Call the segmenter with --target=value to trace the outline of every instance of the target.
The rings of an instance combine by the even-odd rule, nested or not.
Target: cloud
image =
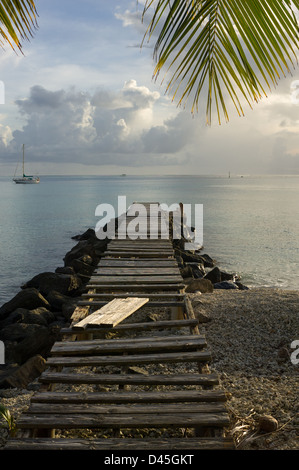
[[[28,159],[36,162],[44,160],[48,162],[81,163],[87,165],[97,165],[118,164],[120,159],[125,160],[126,164],[139,165],[149,164],[148,159],[151,153],[157,153],[151,149],[145,138],[157,119],[154,108],[160,99],[160,94],[155,91],[150,91],[146,86],[139,86],[135,80],[129,80],[124,85],[122,89],[116,92],[99,89],[92,93],[78,91],[74,88],[52,91],[38,85],[31,87],[29,97],[16,100],[18,111],[25,121],[23,128],[11,132],[10,128],[0,129],[0,137],[7,150],[4,155],[17,155],[24,142],[28,150]],[[156,155],[153,155],[153,161],[157,164]],[[160,138],[166,137],[162,134]]]

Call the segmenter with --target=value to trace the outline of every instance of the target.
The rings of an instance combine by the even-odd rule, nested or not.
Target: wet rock
[[[35,309],[41,307],[49,308],[50,306],[46,299],[43,296],[36,288],[25,288],[17,294],[14,298],[4,304],[0,309],[0,321],[1,321],[8,317],[10,313],[11,313],[18,309],[18,308],[22,308],[30,310]]]
[[[217,289],[238,289],[238,287],[234,282],[230,281],[222,281],[224,282],[219,282],[214,284],[214,288]]]

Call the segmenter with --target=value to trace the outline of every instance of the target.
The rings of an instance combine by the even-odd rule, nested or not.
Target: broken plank
[[[113,327],[129,316],[149,301],[149,298],[127,297],[129,298],[121,299],[116,298],[101,308],[73,326],[74,329],[83,329],[87,327],[97,327],[101,326],[106,327]]]

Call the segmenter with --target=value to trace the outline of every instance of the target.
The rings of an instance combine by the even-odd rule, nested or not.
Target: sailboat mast
[[[25,177],[24,166],[24,143],[23,146],[23,177]]]

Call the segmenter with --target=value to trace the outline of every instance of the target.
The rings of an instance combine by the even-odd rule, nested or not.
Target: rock
[[[74,271],[83,275],[90,277],[92,274],[95,268],[92,264],[82,261],[82,259],[75,259],[70,262],[70,266],[73,267]],[[82,257],[83,259],[87,257]]]
[[[46,299],[45,299],[37,289],[33,288],[25,288],[18,293],[15,297],[3,305],[0,309],[0,321],[3,320],[9,316],[9,314],[13,312],[19,308],[22,308],[30,310],[35,309],[41,307],[49,308],[50,306]]]
[[[228,281],[232,280],[233,281],[237,281],[235,280],[239,277],[235,274],[231,274],[223,271],[220,272],[221,276],[221,281]]]
[[[41,375],[41,374],[46,368],[46,360],[42,357],[39,354],[27,360],[23,365],[19,366],[15,364],[7,368],[6,373],[2,374],[0,372],[0,388],[25,388],[34,380]]]
[[[205,267],[214,267],[215,264],[213,260],[208,255],[204,254],[200,255],[195,253],[189,252],[185,251],[187,252],[181,252],[179,253],[185,263],[189,262],[193,262],[198,264],[202,264]]]
[[[128,371],[129,373],[145,375],[149,375],[149,372],[145,369],[138,366],[130,366],[128,367]]]
[[[258,428],[260,432],[267,432],[265,433],[276,431],[278,428],[278,422],[275,418],[270,415],[260,415],[258,419]]]
[[[185,289],[185,292],[188,293],[199,291],[203,293],[213,292],[213,285],[210,280],[206,279],[193,279]]]
[[[214,267],[210,272],[206,274],[204,278],[209,280],[214,284],[221,282],[221,273],[219,268],[218,267]]]
[[[215,289],[238,289],[238,287],[234,282],[230,281],[222,281],[224,282],[215,283],[214,286]]]
[[[187,265],[191,267],[192,271],[192,274],[195,279],[203,278],[206,274],[205,269],[203,264],[193,263],[187,263]]]
[[[37,334],[40,328],[43,328],[43,326],[37,324],[15,323],[7,326],[3,328],[0,332],[0,339],[5,342],[7,341],[16,342],[20,342],[29,335],[33,335]]]
[[[76,259],[79,259],[87,255],[91,257],[93,261],[93,264],[97,264],[98,260],[99,260],[98,256],[98,252],[104,252],[107,246],[107,240],[101,240],[95,239],[89,240],[81,240],[66,254],[64,258],[64,262],[65,266],[71,266],[71,262]]]
[[[199,323],[207,323],[211,321],[211,318],[207,315],[205,313],[198,311],[193,312],[195,313],[195,317],[199,320]]]
[[[235,281],[235,284],[238,286],[239,290],[249,290],[249,287],[248,287],[244,285],[240,282],[239,281]]]
[[[51,291],[56,291],[62,294],[69,295],[74,295],[78,290],[82,284],[81,280],[76,275],[64,274],[48,272],[44,272],[35,276],[21,288],[37,288],[45,297]]]
[[[60,267],[56,268],[55,273],[64,274],[75,274],[75,271],[73,267],[71,266],[66,266],[64,267]]]
[[[25,363],[29,359],[34,356],[38,354],[44,357],[48,355],[55,341],[58,340],[60,328],[56,327],[46,327],[38,325],[30,325],[37,327],[34,331],[29,331],[25,338],[19,342],[15,343],[10,343],[6,349],[6,356],[8,362],[15,362],[21,365]]]
[[[180,269],[180,273],[183,278],[184,279],[189,278],[193,278],[193,272],[191,266],[187,265],[186,266]]]
[[[96,235],[94,229],[88,228],[83,234],[74,236],[73,235],[72,239],[77,240],[85,240],[96,239]]]

